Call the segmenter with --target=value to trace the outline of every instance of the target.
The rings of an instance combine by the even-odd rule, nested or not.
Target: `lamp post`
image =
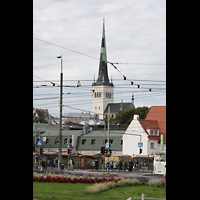
[[[59,174],[61,171],[61,167],[62,151],[62,94],[63,84],[63,80],[62,65],[62,56],[60,55],[61,56],[57,56],[57,58],[61,58],[61,66],[60,81],[60,124],[59,139],[59,150],[58,165],[58,170]]]

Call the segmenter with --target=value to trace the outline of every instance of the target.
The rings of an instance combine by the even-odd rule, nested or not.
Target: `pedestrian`
[[[127,163],[125,159],[124,166],[124,172],[125,172],[127,168]]]
[[[128,165],[129,163],[129,171],[132,171],[133,167],[133,162],[130,158]]]
[[[93,159],[92,164],[92,171],[95,167],[95,161]]]
[[[74,169],[74,164],[72,163],[74,163],[72,158],[71,160],[70,158],[70,164],[72,172]]]
[[[117,166],[116,160],[115,162],[114,160],[113,167],[114,172],[115,171]]]
[[[134,167],[135,172],[137,169],[139,172],[139,164],[137,160],[135,160]]]
[[[48,159],[47,162],[48,168],[50,164],[50,159]]]
[[[98,170],[98,165],[99,163],[97,159],[96,158],[95,163],[96,170]]]
[[[55,168],[56,162],[55,158],[53,161],[52,169]]]
[[[113,172],[113,161],[112,162],[111,160],[110,167]]]
[[[119,172],[121,170],[122,172],[122,162],[123,161],[119,160]]]
[[[44,168],[47,169],[47,159],[44,164]]]

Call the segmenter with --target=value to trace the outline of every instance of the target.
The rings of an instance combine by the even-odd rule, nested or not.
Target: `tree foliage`
[[[124,111],[120,111],[118,112],[120,113],[116,114],[116,118],[112,119],[111,117],[110,119],[110,123],[113,124],[128,124],[132,121],[133,117],[134,114],[138,114],[140,119],[145,119],[150,108],[149,108],[145,106],[141,107],[134,108],[136,107],[134,107],[125,109]],[[107,117],[103,120],[105,120],[107,124],[107,120],[108,121]]]
[[[38,110],[35,110],[34,114],[33,112],[33,123],[47,123],[47,121],[45,119],[45,115],[44,111],[40,110],[36,109]]]

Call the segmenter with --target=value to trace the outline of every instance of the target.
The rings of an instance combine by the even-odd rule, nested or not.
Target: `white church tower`
[[[94,80],[92,84],[92,113],[93,115],[97,115],[100,118],[98,119],[103,119],[103,115],[108,103],[113,103],[114,95],[114,86],[111,79],[111,83],[108,76],[107,63],[106,45],[105,34],[105,29],[104,18],[103,20],[103,29],[101,46],[100,59],[99,64],[99,68],[98,77],[96,81]]]

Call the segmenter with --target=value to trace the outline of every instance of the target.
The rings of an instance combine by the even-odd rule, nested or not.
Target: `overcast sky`
[[[128,79],[135,83],[131,86],[129,81],[124,81],[122,75],[108,63],[108,68],[109,78],[113,77],[115,102],[121,102],[121,98],[125,102],[131,102],[131,94],[134,94],[136,107],[143,106],[166,105],[166,94],[165,96],[166,80],[166,0],[59,0],[33,0],[33,41],[33,107],[48,109],[50,113],[55,116],[59,116],[59,96],[60,88],[52,86],[51,81],[54,81],[59,87],[60,71],[61,61],[56,57],[62,54],[63,60],[64,86],[76,86],[78,80],[81,80],[81,87],[64,87],[64,100],[63,104],[71,107],[63,107],[63,112],[82,112],[76,109],[91,111],[91,85],[95,75],[97,79],[99,63],[103,21],[105,17],[105,27],[107,54],[107,60],[114,63],[130,63],[128,64],[118,64],[117,67]],[[66,49],[70,49],[93,57],[95,58],[88,57]],[[50,82],[36,82],[46,80]],[[139,89],[136,84],[141,84]],[[45,41],[54,44],[52,46]],[[150,82],[146,80],[154,80]],[[151,92],[148,91],[151,87]],[[46,42],[38,41],[41,40]]]

